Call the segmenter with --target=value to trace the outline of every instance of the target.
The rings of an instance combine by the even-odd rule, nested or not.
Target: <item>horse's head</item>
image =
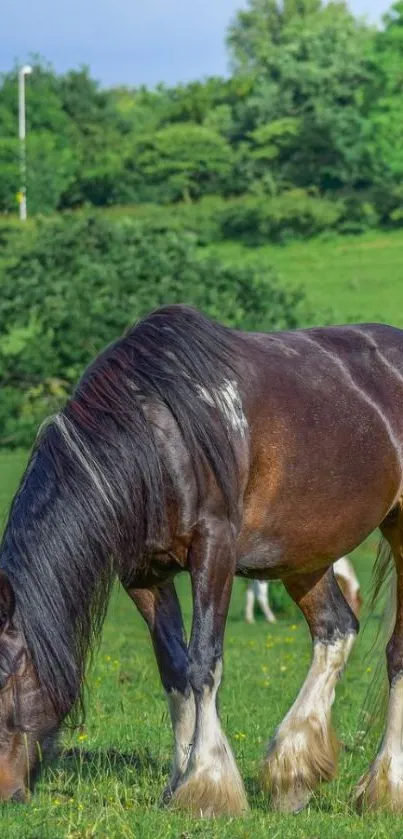
[[[17,801],[24,801],[28,791],[32,786],[45,753],[53,743],[57,725],[57,720],[51,703],[45,691],[40,687],[34,665],[30,657],[24,637],[18,626],[13,589],[5,573],[0,570],[0,801],[11,799]]]

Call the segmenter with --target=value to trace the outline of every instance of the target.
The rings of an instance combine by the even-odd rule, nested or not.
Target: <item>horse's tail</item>
[[[366,612],[366,625],[369,618],[378,618],[379,624],[373,642],[369,649],[367,656],[373,670],[373,675],[363,704],[361,731],[364,736],[371,730],[378,731],[384,719],[386,711],[388,698],[388,685],[386,667],[385,649],[392,633],[396,616],[396,572],[392,552],[386,540],[382,537],[379,544],[377,555],[373,570],[373,576],[370,595]]]

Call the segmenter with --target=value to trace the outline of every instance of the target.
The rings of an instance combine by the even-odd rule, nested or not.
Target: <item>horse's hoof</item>
[[[278,812],[286,814],[298,814],[306,808],[311,798],[313,791],[309,788],[301,784],[294,787],[286,792],[280,793],[271,793],[270,802],[272,809]]]
[[[329,781],[335,776],[337,765],[338,744],[333,731],[327,721],[312,717],[301,720],[295,720],[282,725],[270,744],[262,769],[261,776],[263,789],[268,793],[273,808],[281,812],[296,813],[305,808],[318,785],[324,781]]]
[[[196,817],[205,818],[212,818],[222,816],[240,816],[249,809],[243,785],[238,780],[228,776],[214,777],[215,773],[212,768],[211,772],[205,771],[196,773],[180,784],[173,794],[170,802],[172,808],[189,812]]]

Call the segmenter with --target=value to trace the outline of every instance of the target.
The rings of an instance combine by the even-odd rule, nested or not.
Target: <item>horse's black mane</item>
[[[86,371],[63,411],[49,422],[40,434],[12,506],[1,546],[0,567],[6,571],[15,591],[18,619],[42,684],[47,689],[59,715],[64,716],[81,700],[86,661],[101,628],[115,575],[143,560],[147,543],[157,541],[164,523],[164,468],[157,450],[153,430],[143,411],[143,402],[163,402],[178,423],[198,481],[206,464],[212,469],[230,514],[235,510],[237,492],[235,459],[225,421],[219,422],[211,406],[225,381],[234,377],[234,334],[187,307],[173,306],[155,311],[102,353]],[[208,399],[199,398],[201,393],[208,394]]]

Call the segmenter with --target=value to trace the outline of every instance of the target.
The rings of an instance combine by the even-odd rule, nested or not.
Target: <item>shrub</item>
[[[362,233],[379,225],[379,213],[374,203],[373,196],[369,193],[357,191],[342,195],[342,202],[343,210],[337,225],[338,233],[354,235]]]
[[[134,321],[154,308],[167,303],[185,302],[196,306],[206,313],[232,326],[253,329],[272,329],[298,326],[301,293],[281,288],[269,267],[260,272],[249,267],[227,266],[209,253],[201,259],[194,235],[167,228],[158,229],[129,218],[112,220],[100,215],[86,216],[81,214],[41,221],[33,232],[13,242],[14,257],[5,261],[1,281],[0,312],[0,382],[3,388],[0,404],[0,441],[22,445],[30,442],[37,426],[44,416],[57,408],[92,357]]]
[[[257,246],[272,242],[284,242],[291,238],[311,237],[325,230],[335,230],[343,212],[343,207],[341,203],[310,195],[302,190],[293,190],[273,197],[263,196],[253,197],[246,196],[229,202],[220,215],[222,237],[241,240],[247,244]]]
[[[218,196],[206,196],[195,202],[188,202],[178,203],[169,207],[155,204],[139,204],[126,207],[112,207],[107,210],[100,211],[102,214],[106,212],[109,219],[127,218],[135,219],[156,232],[163,232],[169,230],[184,231],[193,233],[199,245],[206,245],[217,241],[221,238],[220,225],[220,213],[226,205],[225,200]]]

